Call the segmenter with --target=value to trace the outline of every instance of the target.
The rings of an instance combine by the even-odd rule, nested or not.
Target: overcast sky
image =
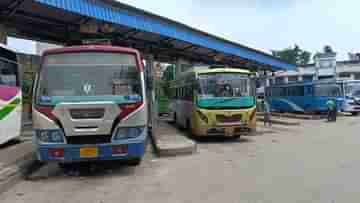
[[[321,50],[324,45],[331,45],[335,51],[339,54],[338,59],[347,59],[347,52],[360,52],[359,42],[360,30],[360,26],[358,26],[359,16],[360,1],[356,0],[219,0],[151,0],[121,0],[121,2],[173,19],[199,29],[254,48],[266,51],[285,48],[296,43],[302,48],[313,53]],[[22,47],[23,42],[17,43],[12,40],[9,44]],[[32,45],[26,47],[26,51],[33,51]]]

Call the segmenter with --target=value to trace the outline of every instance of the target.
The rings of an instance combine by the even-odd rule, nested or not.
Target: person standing
[[[326,104],[328,109],[328,113],[327,118],[328,121],[336,121],[337,112],[336,108],[336,104],[335,99],[332,99],[328,100]]]
[[[269,104],[266,102],[264,101],[266,100],[262,100],[262,108],[264,112],[264,126],[267,126],[267,123],[270,128],[272,126],[271,119],[271,112]]]

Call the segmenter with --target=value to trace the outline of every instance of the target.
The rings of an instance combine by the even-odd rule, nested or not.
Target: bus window
[[[288,90],[288,94],[286,95],[291,96],[304,96],[304,86],[292,86],[287,88]]]
[[[13,86],[19,86],[19,82],[17,68],[17,64],[6,61],[0,59],[0,85]]]
[[[340,96],[341,93],[340,88],[338,85],[334,84],[318,84],[314,86],[314,95],[317,96],[329,96],[333,97],[336,96]]]

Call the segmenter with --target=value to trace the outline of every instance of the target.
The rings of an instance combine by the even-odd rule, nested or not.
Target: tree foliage
[[[327,45],[325,47],[324,45],[323,52],[326,53],[334,53],[334,52],[331,46]]]
[[[295,64],[299,66],[303,66],[309,63],[311,58],[311,52],[306,51],[301,49],[296,43],[294,47],[290,47],[282,50],[277,51],[273,50],[272,53],[272,55],[290,63]]]

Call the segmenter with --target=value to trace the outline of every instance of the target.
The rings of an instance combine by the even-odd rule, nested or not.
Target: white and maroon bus
[[[40,161],[59,161],[60,163],[96,160],[113,160],[124,159],[135,165],[139,164],[144,154],[146,141],[148,133],[147,126],[147,109],[145,91],[144,68],[138,51],[133,49],[120,47],[87,45],[88,46],[76,46],[49,50],[43,53],[41,66],[35,81],[33,103],[33,116],[34,140],[37,150],[37,156]]]

